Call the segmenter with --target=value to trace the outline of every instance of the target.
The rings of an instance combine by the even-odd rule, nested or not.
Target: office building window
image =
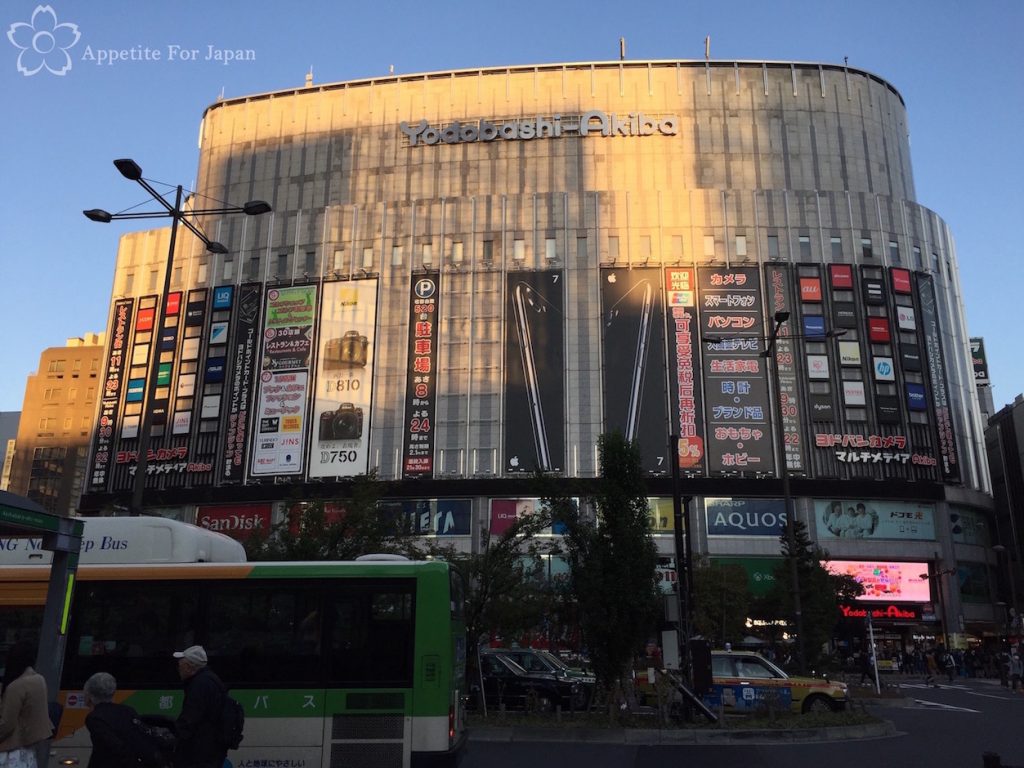
[[[608,258],[612,261],[618,261],[620,249],[619,244],[619,237],[615,236],[608,236]]]
[[[362,251],[362,260],[361,265],[362,269],[368,271],[372,269],[374,264],[374,253],[372,247],[364,247]]]
[[[832,262],[840,262],[843,260],[842,245],[841,237],[831,237],[830,241],[831,255]]]
[[[486,239],[482,241],[481,256],[482,261],[490,263],[493,262],[494,256],[494,241],[490,239]]]
[[[149,277],[147,289],[149,291],[155,291],[157,287],[158,277],[158,270],[153,269],[149,273]]]
[[[201,285],[206,283],[208,276],[208,263],[202,262],[198,265],[197,272],[197,284]]]
[[[395,267],[402,265],[404,260],[402,245],[393,245],[391,252],[391,265]]]
[[[779,260],[780,256],[778,235],[767,235],[767,242],[768,256],[770,260]]]
[[[550,261],[557,259],[557,242],[555,238],[545,238],[545,258]]]
[[[316,272],[316,251],[307,251],[305,254],[304,273],[308,276],[313,276]]]
[[[576,246],[577,258],[584,261],[588,259],[588,247],[587,236],[576,237]]]
[[[252,255],[248,261],[248,279],[253,280],[260,280],[260,256],[256,255]]]
[[[131,294],[134,288],[134,280],[135,276],[133,272],[128,272],[125,276],[125,280],[124,293]]]
[[[231,280],[234,276],[234,260],[231,256],[225,258],[222,275],[224,280]]]
[[[862,258],[869,259],[873,258],[872,240],[868,237],[862,237],[861,240]]]
[[[745,235],[737,235],[735,238],[735,252],[737,257],[747,257],[747,241]]]
[[[808,261],[811,259],[811,245],[809,236],[805,235],[798,236],[799,248],[799,255],[801,260]]]
[[[335,249],[333,256],[332,270],[339,273],[344,271],[344,249]]]
[[[706,258],[711,259],[715,258],[715,240],[714,236],[707,235],[703,237],[703,253]]]
[[[280,279],[284,278],[288,276],[288,254],[284,253],[277,256],[276,270],[275,273],[277,278]]]

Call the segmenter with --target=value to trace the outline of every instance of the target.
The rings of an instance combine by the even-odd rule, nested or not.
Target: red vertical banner
[[[671,268],[664,269],[669,360],[669,391],[671,395],[670,412],[675,432],[679,439],[678,453],[680,470],[702,473],[705,459],[701,385],[697,355],[698,324],[696,306],[696,280],[694,268]]]
[[[408,368],[406,393],[402,474],[404,479],[433,477],[434,429],[436,398],[440,272],[430,272],[412,277],[410,296]]]

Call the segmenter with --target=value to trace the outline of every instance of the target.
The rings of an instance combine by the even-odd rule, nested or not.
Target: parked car
[[[481,655],[499,654],[515,662],[528,672],[554,675],[557,679],[578,683],[579,693],[573,704],[576,709],[585,709],[592,698],[596,679],[593,675],[580,669],[570,667],[558,657],[545,650],[527,648],[499,649],[481,649]]]
[[[514,661],[501,653],[488,651],[480,653],[480,671],[486,703],[489,708],[496,708],[503,705],[508,709],[552,711],[559,706],[565,711],[575,707],[580,700],[582,686],[576,681],[558,677],[552,673],[529,672]],[[476,706],[480,684],[480,679],[469,682],[469,706]]]
[[[742,712],[764,707],[770,697],[776,704],[797,713],[828,711],[839,711],[845,708],[848,696],[846,683],[832,682],[827,678],[791,677],[774,664],[755,652],[741,651],[712,651],[712,691],[706,698],[713,707],[720,701],[726,711]]]
[[[721,706],[727,713],[752,712],[772,705],[779,709],[799,713],[829,711],[839,711],[845,708],[848,696],[846,684],[832,681],[827,678],[791,677],[776,665],[753,651],[711,651],[712,679],[711,690],[703,696],[705,703],[715,711]],[[638,669],[637,688],[646,703],[651,704],[657,700],[654,688],[645,668]]]

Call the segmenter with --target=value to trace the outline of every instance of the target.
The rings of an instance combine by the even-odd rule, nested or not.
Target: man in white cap
[[[209,669],[207,653],[202,646],[194,645],[173,654],[177,660],[179,676],[184,681],[184,697],[181,712],[176,722],[177,745],[174,756],[175,768],[221,768],[227,755],[227,747],[223,743],[223,731],[222,720],[227,689],[217,675]]]

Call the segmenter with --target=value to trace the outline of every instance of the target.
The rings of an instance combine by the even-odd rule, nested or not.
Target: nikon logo
[[[678,135],[678,118],[674,116],[659,118],[650,118],[640,112],[630,113],[626,118],[594,110],[575,117],[558,115],[497,122],[481,120],[477,123],[466,123],[454,122],[443,128],[431,127],[425,119],[414,125],[404,122],[400,123],[400,130],[408,137],[410,146],[494,141],[499,139],[506,140],[528,140],[538,138],[559,138],[565,136],[576,136],[585,137],[589,135],[622,136]]]

